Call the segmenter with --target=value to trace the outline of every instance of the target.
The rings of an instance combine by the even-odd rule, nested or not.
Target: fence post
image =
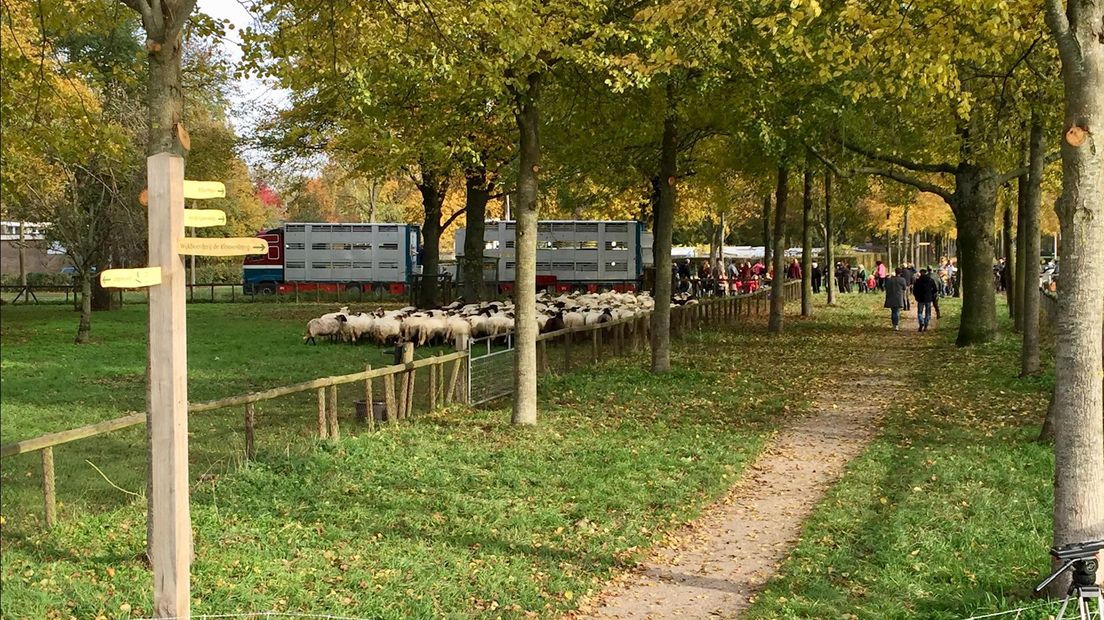
[[[45,521],[47,528],[52,528],[56,523],[57,518],[56,513],[56,496],[55,475],[53,453],[52,447],[46,447],[41,450],[41,458],[43,473],[42,483],[44,502]]]
[[[537,374],[543,374],[546,370],[546,340],[540,338],[537,342]]]
[[[317,388],[317,406],[318,428],[319,439],[327,439],[326,402],[326,387]]]
[[[598,361],[600,332],[602,331],[602,328],[595,328],[591,330],[591,353],[592,363],[597,363]]]
[[[439,366],[435,363],[429,367],[430,394],[429,407],[429,411],[432,412],[436,411],[437,407],[437,399],[438,381],[437,374]]]
[[[244,423],[245,445],[245,455],[247,460],[254,458],[254,434],[255,412],[255,407],[254,403],[246,403],[245,408]]]
[[[395,387],[394,374],[389,374],[383,376],[385,407],[388,421],[392,422],[397,419],[397,413]]]
[[[329,439],[335,441],[340,440],[340,434],[337,414],[338,386],[335,384],[330,386],[328,402],[329,435]]]
[[[412,395],[411,385],[413,380],[413,373],[410,371],[404,371],[401,378],[400,385],[399,408],[399,418],[405,418],[410,410],[409,396]],[[406,364],[413,361],[414,355],[414,345],[410,342],[404,342],[402,345],[401,364]]]
[[[374,416],[374,403],[372,379],[371,377],[366,377],[364,385],[364,395],[365,397],[367,418],[369,430],[374,430],[375,423]],[[366,372],[370,372],[372,368],[370,364],[366,366]]]

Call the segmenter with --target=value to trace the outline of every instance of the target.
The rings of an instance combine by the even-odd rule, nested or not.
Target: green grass
[[[883,434],[855,461],[809,520],[797,548],[754,605],[747,618],[955,618],[1031,605],[1030,590],[1050,569],[1046,551],[1051,538],[1050,519],[1053,458],[1050,446],[1035,441],[1046,407],[1053,375],[1018,380],[1019,340],[1006,334],[997,342],[970,349],[955,349],[953,329],[942,328],[923,339],[906,339],[893,356],[899,377],[909,382],[887,414]],[[1025,612],[1020,619],[1045,618],[1054,607]]]
[[[602,582],[615,567],[628,565],[672,527],[690,519],[732,484],[779,420],[808,406],[803,384],[764,361],[761,349],[766,340],[758,325],[752,331],[695,333],[675,348],[679,369],[661,378],[647,374],[643,355],[541,381],[541,426],[526,431],[509,427],[507,410],[458,408],[328,445],[300,438],[295,450],[258,428],[258,459],[240,468],[223,466],[192,487],[197,559],[193,573],[196,614],[279,609],[374,617],[557,616]],[[2,578],[5,617],[123,617],[150,612],[149,569],[138,559],[144,547],[144,503],[115,491],[116,503],[96,501],[87,487],[103,483],[84,462],[61,457],[80,448],[58,449],[59,497],[66,504],[59,528],[45,534],[34,527],[38,505],[36,464],[4,464],[5,483]],[[70,315],[4,317],[5,363],[4,400],[46,410],[74,397],[47,393],[42,373],[64,374],[84,364],[82,389],[93,390],[54,423],[67,426],[113,416],[141,402],[142,382],[100,386],[123,367],[140,376],[142,345],[121,336],[142,334],[140,313],[97,316],[98,344],[85,348],[68,344]],[[295,307],[190,307],[193,393],[209,389],[200,399],[342,370],[364,363],[365,348],[299,345],[300,316],[284,316]],[[192,435],[192,471],[217,458],[235,463],[238,411]],[[142,434],[106,441],[97,449],[103,461],[114,458],[129,462],[130,489],[141,489]],[[17,438],[57,428],[25,415],[4,418],[5,437]],[[314,404],[287,402],[280,412],[302,429],[309,429]],[[271,343],[256,356],[249,344],[262,337]],[[215,392],[202,376],[225,377]],[[192,416],[195,430],[207,414]]]
[[[93,343],[76,347],[73,343],[78,315],[63,306],[4,306],[0,318],[0,397],[4,403],[0,442],[6,443],[114,418],[145,409],[145,369],[148,311],[144,304],[93,315]],[[189,396],[192,402],[219,398],[331,375],[362,371],[366,364],[387,365],[392,358],[378,346],[302,345],[303,326],[308,319],[334,308],[326,305],[209,304],[189,306]],[[56,448],[55,452],[62,515],[79,514],[129,501],[129,496],[113,488],[89,463],[99,467],[114,484],[131,491],[140,491],[145,485],[145,429],[138,427]],[[190,416],[191,470],[196,478],[220,474],[237,464],[244,443],[240,407]],[[258,404],[257,443],[287,450],[308,448],[314,414],[314,394],[307,393]],[[0,498],[9,531],[37,518],[40,508],[38,454],[27,454],[0,462]],[[349,418],[356,386],[341,388],[344,418]]]
[[[643,355],[541,380],[540,425],[535,429],[511,429],[508,410],[454,408],[374,433],[356,433],[335,446],[308,439],[313,403],[290,400],[262,413],[257,460],[237,468],[239,412],[192,416],[193,473],[205,462],[216,472],[192,487],[196,542],[193,590],[194,613],[231,613],[273,609],[362,617],[558,617],[666,535],[728,489],[778,425],[807,410],[812,398],[831,393],[862,399],[849,378],[871,363],[887,363],[915,386],[903,390],[880,438],[856,461],[809,522],[798,548],[751,612],[755,618],[950,618],[1002,607],[1023,596],[1046,563],[1051,462],[1048,448],[1031,442],[1050,379],[1014,380],[1014,339],[967,351],[956,350],[948,327],[922,336],[892,333],[875,297],[849,296],[835,309],[818,308],[815,321],[788,317],[786,334],[769,338],[757,320],[742,329],[696,332],[674,346],[675,372],[657,378],[646,373]],[[149,569],[138,559],[144,548],[144,503],[112,490],[69,447],[58,451],[62,523],[52,533],[37,532],[37,465],[5,459],[0,571],[4,617],[122,617],[150,614]],[[143,310],[98,316],[93,347],[73,347],[71,313],[3,315],[4,441],[112,416],[142,404],[142,382],[111,383],[111,377],[141,374],[144,345],[120,337],[144,334]],[[371,352],[350,347],[303,347],[297,339],[303,320],[317,307],[190,305],[192,387],[198,400],[360,367]],[[143,433],[97,446],[98,459],[128,463],[112,473],[140,488]],[[79,387],[59,396],[42,374],[83,376]],[[9,420],[9,395],[32,412]],[[38,418],[55,411],[49,425]]]

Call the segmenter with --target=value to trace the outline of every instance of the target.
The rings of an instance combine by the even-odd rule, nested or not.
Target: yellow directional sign
[[[184,180],[183,185],[184,199],[203,199],[220,198],[225,197],[226,193],[224,184],[216,181],[200,181]]]
[[[108,288],[134,288],[151,286],[161,283],[161,267],[143,267],[145,268],[121,269],[111,269],[103,271],[100,275],[101,286]]]
[[[179,254],[210,256],[233,256],[263,254],[268,254],[268,244],[265,240],[258,238],[189,238],[180,238],[178,248]]]
[[[204,227],[221,226],[226,224],[226,213],[220,210],[210,209],[184,209],[184,225],[190,227]]]

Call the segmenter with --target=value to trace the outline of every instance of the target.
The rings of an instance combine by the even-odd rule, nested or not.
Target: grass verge
[[[1051,536],[1051,487],[1053,458],[1051,446],[1035,441],[1053,381],[1052,374],[1018,380],[1019,339],[1008,335],[1006,320],[998,342],[961,350],[952,345],[957,318],[935,331],[895,340],[896,371],[911,385],[899,393],[887,414],[882,435],[855,461],[806,524],[798,546],[752,608],[746,618],[902,618],[955,619],[1030,605],[1030,588],[1050,570],[1046,552]],[[1023,619],[1047,617],[1053,606],[1014,616]],[[957,315],[957,303],[950,301],[948,317]]]

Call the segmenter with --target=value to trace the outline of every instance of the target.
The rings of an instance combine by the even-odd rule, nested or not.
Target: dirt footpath
[[[822,399],[811,414],[778,433],[746,471],[726,497],[709,508],[700,520],[677,538],[672,546],[661,549],[636,572],[619,577],[574,617],[603,619],[688,618],[736,618],[749,604],[749,598],[759,591],[794,547],[805,521],[830,485],[841,476],[848,462],[859,454],[875,434],[883,406],[878,396],[900,388],[901,384],[880,374],[851,380],[847,390],[834,401]],[[875,368],[889,370],[893,365],[877,364]],[[872,395],[858,401],[853,395]]]

